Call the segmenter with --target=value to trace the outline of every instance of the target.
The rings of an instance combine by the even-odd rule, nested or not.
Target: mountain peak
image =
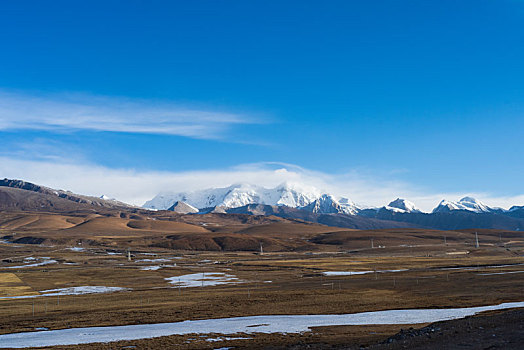
[[[352,202],[348,199],[344,198],[344,203],[339,202],[335,197],[329,194],[322,194],[320,197],[308,205],[300,208],[314,213],[325,214],[342,213],[351,215],[355,215],[358,211],[358,207]]]
[[[408,213],[417,212],[421,212],[415,205],[415,204],[405,199],[398,198],[388,204],[385,208],[396,212]]]
[[[454,210],[460,210],[473,212],[477,213],[481,213],[490,212],[494,210],[480,201],[470,196],[466,196],[458,201],[454,201],[442,200],[439,204],[433,211],[433,213],[444,212],[450,212]]]

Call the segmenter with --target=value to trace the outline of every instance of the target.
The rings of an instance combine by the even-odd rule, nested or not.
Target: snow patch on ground
[[[512,302],[490,306],[444,309],[424,309],[390,310],[350,314],[328,315],[273,315],[238,317],[217,319],[209,319],[168,323],[99,327],[75,328],[47,331],[14,333],[0,335],[0,345],[5,348],[23,348],[81,344],[143,339],[174,335],[199,334],[209,334],[213,333],[229,335],[241,333],[249,334],[254,333],[300,333],[309,331],[313,327],[345,325],[413,324],[428,323],[467,317],[481,312],[524,307],[524,302]]]

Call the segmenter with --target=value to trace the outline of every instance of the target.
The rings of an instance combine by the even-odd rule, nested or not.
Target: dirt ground
[[[524,273],[523,238],[517,234],[507,234],[507,239],[493,231],[478,233],[482,244],[477,249],[471,240],[472,232],[435,232],[426,238],[412,230],[383,232],[383,243],[379,231],[360,234],[375,237],[375,248],[363,244],[354,231],[328,233],[325,227],[321,230],[314,228],[304,234],[309,241],[313,237],[344,239],[343,243],[313,243],[318,246],[314,250],[302,249],[259,253],[255,251],[203,251],[170,249],[146,244],[131,247],[128,260],[127,246],[100,243],[73,245],[40,242],[36,244],[0,243],[0,334],[35,330],[38,326],[53,329],[79,327],[139,324],[252,315],[293,314],[335,314],[410,308],[445,308],[490,305],[506,302],[523,301]],[[422,348],[437,349],[517,348],[522,340],[522,314],[520,310],[440,323],[432,326],[435,331],[401,331],[410,325],[323,327],[301,334],[250,334],[241,336],[247,339],[208,341],[221,335],[198,335],[176,336],[103,344],[92,344],[54,348],[75,349],[207,349],[229,347],[237,349],[375,348],[380,349]],[[236,283],[178,288],[168,283],[167,278],[197,273],[211,274],[215,271],[237,277]],[[113,293],[12,298],[39,295],[45,290],[79,286],[121,287],[127,290]],[[340,276],[325,276],[328,271],[371,271],[370,273]],[[281,231],[273,235],[250,228],[258,235],[268,235],[273,239],[286,240]],[[290,236],[296,248],[300,237],[300,227]],[[27,266],[50,260],[56,261],[45,265]],[[418,324],[410,326],[416,329],[426,326]],[[418,235],[417,242],[413,245],[413,237]],[[304,248],[314,244],[307,241]]]

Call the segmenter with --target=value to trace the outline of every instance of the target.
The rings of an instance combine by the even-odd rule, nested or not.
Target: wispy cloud
[[[381,206],[398,197],[406,198],[416,203],[422,210],[429,211],[443,199],[457,200],[464,195],[471,195],[483,201],[488,205],[508,208],[513,205],[524,205],[524,195],[506,196],[498,196],[487,193],[443,193],[429,189],[419,188],[405,182],[386,180],[361,174],[355,171],[336,175],[305,169],[291,164],[275,163],[261,163],[245,164],[226,169],[174,172],[138,171],[131,169],[114,169],[91,164],[81,164],[64,161],[42,160],[32,161],[0,156],[0,177],[17,178],[60,189],[64,189],[83,194],[98,196],[104,194],[135,205],[141,205],[152,198],[160,192],[171,191],[175,192],[225,186],[240,182],[254,183],[266,187],[272,187],[286,181],[295,182],[314,187],[335,195],[348,197],[360,205]]]
[[[152,100],[143,100],[115,97],[92,96],[79,94],[43,95],[33,95],[4,92],[0,91],[0,130],[42,130],[61,131],[82,130],[133,133],[164,134],[206,139],[221,139],[228,130],[236,125],[262,123],[262,119],[242,114],[191,108],[165,102]]]

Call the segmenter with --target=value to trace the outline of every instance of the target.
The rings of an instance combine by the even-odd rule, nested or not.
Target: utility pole
[[[261,242],[260,245],[260,255],[263,255],[263,247]]]
[[[478,248],[479,248],[479,244],[478,235],[476,231],[475,234],[475,238],[476,242],[475,247]]]
[[[373,237],[371,240],[371,247],[373,250],[374,246]]]

